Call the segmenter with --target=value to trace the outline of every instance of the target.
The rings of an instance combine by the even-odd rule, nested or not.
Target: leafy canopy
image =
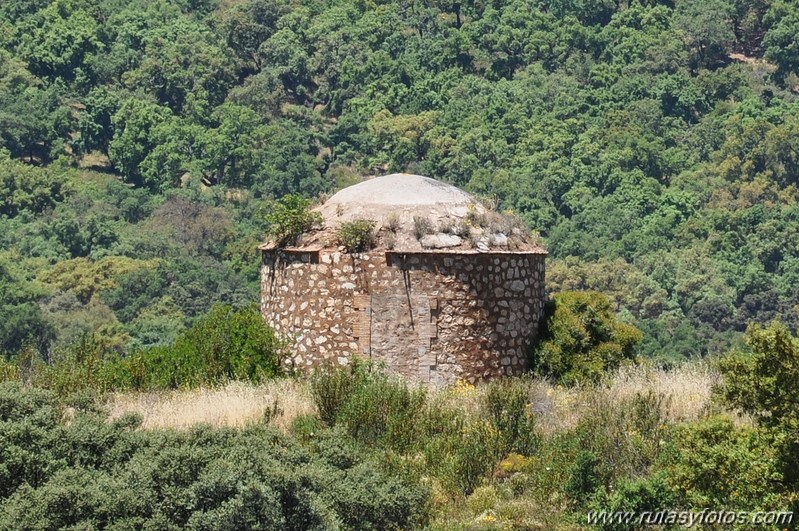
[[[535,348],[533,354],[533,366],[540,374],[571,384],[598,380],[605,372],[616,369],[625,361],[635,360],[634,347],[642,338],[641,332],[633,326],[619,320],[615,315],[607,296],[597,292],[560,292],[546,305],[540,342]]]

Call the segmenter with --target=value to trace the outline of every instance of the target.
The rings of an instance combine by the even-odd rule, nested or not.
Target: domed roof
[[[400,222],[413,222],[413,216],[429,216],[432,221],[441,221],[445,218],[464,218],[471,207],[481,213],[486,210],[474,197],[452,185],[423,176],[399,173],[369,179],[341,190],[327,200],[317,209],[323,216],[326,222],[336,226],[345,221],[368,219],[381,223],[398,217]]]
[[[408,252],[431,251],[470,252],[509,251],[546,253],[528,238],[529,234],[514,217],[495,212],[487,208],[475,197],[452,185],[423,176],[399,173],[369,179],[341,190],[313,209],[322,215],[322,227],[303,236],[296,250],[339,247],[339,231],[343,224],[359,221],[370,221],[374,227],[374,248]],[[267,249],[274,245],[261,247]]]
[[[418,175],[397,173],[366,180],[341,190],[325,202],[329,205],[354,205],[407,206],[453,205],[464,206],[474,202],[474,198],[465,192],[454,186],[431,178]]]

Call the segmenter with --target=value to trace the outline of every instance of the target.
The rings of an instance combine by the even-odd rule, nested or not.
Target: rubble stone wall
[[[276,250],[263,252],[261,310],[264,318],[290,343],[288,365],[303,370],[330,363],[345,364],[356,354],[386,364],[389,370],[414,380],[441,386],[463,379],[470,382],[498,376],[519,374],[526,370],[529,347],[537,335],[544,302],[544,255],[537,253],[408,253],[380,252],[353,254],[324,250],[313,252],[289,252]]]

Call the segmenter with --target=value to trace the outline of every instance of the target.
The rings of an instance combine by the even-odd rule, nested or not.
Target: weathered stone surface
[[[450,234],[439,233],[437,234],[432,234],[424,236],[420,241],[421,247],[429,249],[440,249],[461,246],[462,240],[459,236]]]
[[[524,292],[526,287],[525,283],[523,281],[519,280],[515,280],[510,284],[510,288],[512,291],[519,292]]]
[[[533,253],[420,253],[401,255],[375,251],[364,255],[350,255],[323,249],[310,263],[290,253],[263,252],[261,309],[264,316],[293,347],[287,363],[299,369],[308,369],[328,363],[345,363],[357,355],[384,362],[393,371],[414,380],[444,385],[461,379],[474,382],[482,379],[520,373],[525,370],[527,350],[536,336],[544,302],[544,255]],[[308,279],[314,280],[315,288],[309,285]]]
[[[505,234],[501,233],[496,233],[492,235],[492,242],[494,246],[502,247],[506,247],[508,244],[508,238]]]

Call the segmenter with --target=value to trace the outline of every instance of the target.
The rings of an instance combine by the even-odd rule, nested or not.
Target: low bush
[[[494,429],[499,435],[497,449],[499,453],[498,460],[513,452],[523,455],[532,455],[536,450],[538,440],[535,430],[535,420],[530,408],[529,397],[529,380],[523,379],[511,379],[490,382],[485,392],[483,408],[489,421]]]
[[[11,381],[18,381],[20,377],[18,365],[2,356],[0,356],[0,382]]]
[[[368,368],[355,357],[349,365],[342,367],[334,367],[318,370],[311,377],[311,388],[312,396],[320,417],[322,421],[331,426],[335,424],[339,415],[357,388],[361,387],[368,376]]]
[[[62,396],[85,389],[100,391],[132,389],[169,389],[216,385],[231,380],[258,382],[282,374],[281,359],[283,346],[255,308],[236,309],[225,305],[215,305],[207,314],[199,319],[192,328],[181,333],[173,344],[151,347],[122,358],[104,342],[91,335],[85,335],[63,350],[53,354],[49,364],[33,356],[19,356],[15,365],[8,362],[1,363],[2,379],[19,381],[55,391]]]
[[[636,393],[629,397],[613,397],[599,391],[593,391],[587,395],[588,411],[579,421],[574,432],[580,448],[595,460],[595,472],[601,485],[611,485],[621,479],[633,479],[649,475],[660,455],[666,434],[666,398],[651,391]]]
[[[391,376],[369,364],[355,362],[350,367],[333,369],[317,374],[312,381],[312,391],[322,418],[329,424],[341,426],[353,437],[360,442],[369,445],[380,445],[402,452],[416,443],[419,435],[414,429],[419,415],[426,402],[426,392],[420,388],[411,388],[405,381]]]
[[[263,423],[237,430],[202,427],[186,432],[136,430],[139,420],[129,416],[112,422],[92,411],[77,410],[66,424],[55,393],[0,383],[0,530],[49,529],[209,529],[224,530],[253,529],[405,529],[423,526],[427,516],[428,490],[401,477],[385,474],[363,448],[345,446],[337,433],[317,437],[314,448],[304,448]]]
[[[754,416],[759,424],[768,427],[789,427],[799,428],[799,339],[792,335],[784,325],[775,322],[765,328],[755,324],[750,326],[745,336],[745,340],[749,350],[737,350],[718,361],[723,378],[715,392],[730,406]]]
[[[644,478],[634,479],[625,479],[618,482],[613,490],[599,488],[587,506],[589,510],[598,512],[605,511],[611,513],[626,513],[642,515],[652,513],[651,521],[654,525],[659,512],[677,507],[675,494],[667,483],[665,474],[660,472]],[[631,531],[641,529],[641,524],[637,521],[629,523],[615,521],[602,523],[597,528],[607,531]]]
[[[338,241],[345,247],[346,251],[350,253],[361,252],[371,249],[374,245],[375,233],[374,235],[375,222],[370,220],[356,220],[348,222],[342,222],[337,232]]]
[[[299,238],[304,232],[309,231],[323,222],[321,214],[310,209],[311,201],[300,196],[287,194],[272,204],[269,212],[266,216],[266,220],[269,226],[269,233],[276,241],[278,245],[283,246],[296,244]]]
[[[782,477],[778,466],[777,451],[766,434],[756,429],[745,427],[736,427],[728,417],[718,416],[699,422],[676,427],[671,441],[664,456],[664,466],[667,473],[667,481],[676,492],[682,505],[689,507],[705,507],[741,510],[785,510],[787,503]]]
[[[425,469],[439,478],[449,492],[467,495],[483,484],[489,482],[497,462],[499,434],[486,422],[481,420],[465,421],[460,419],[448,430],[428,435],[423,448]]]
[[[619,321],[613,313],[610,301],[605,295],[595,292],[560,292],[545,307],[541,340],[533,352],[532,366],[541,375],[559,380],[567,384],[598,381],[605,372],[618,368],[622,362],[634,359],[634,347],[642,338],[641,332],[631,325]]]
[[[317,372],[312,379],[312,392],[320,417],[329,425],[339,427],[360,443],[381,448],[413,459],[418,467],[418,475],[434,475],[451,492],[467,494],[491,480],[497,464],[511,452],[533,453],[539,443],[534,430],[534,419],[528,405],[526,380],[500,381],[489,385],[476,414],[471,416],[439,400],[431,400],[423,388],[414,388],[368,363],[356,361],[349,366],[332,368]]]
[[[257,382],[280,375],[282,345],[271,328],[267,326],[255,308],[237,310],[225,305],[215,305],[210,312],[196,322],[192,328],[180,334],[174,344],[152,347],[113,364],[108,376],[114,388],[161,389],[188,388],[206,385],[215,385],[232,380]]]
[[[425,235],[432,234],[434,230],[434,226],[429,218],[424,216],[415,215],[413,218],[413,229],[414,235],[417,240],[421,240]]]
[[[744,337],[749,350],[736,350],[720,360],[719,365],[723,378],[715,392],[725,404],[733,409],[752,415],[759,426],[768,431],[777,443],[785,481],[799,491],[799,468],[795,467],[799,459],[799,339],[780,323],[773,323],[767,327],[751,325]]]
[[[61,350],[54,353],[49,363],[45,363],[32,356],[28,361],[27,379],[30,384],[55,391],[59,395],[64,396],[84,390],[93,390],[100,391],[109,389],[109,379],[112,365],[119,360],[119,354],[107,346],[96,334],[85,334],[80,336],[72,343]]]

